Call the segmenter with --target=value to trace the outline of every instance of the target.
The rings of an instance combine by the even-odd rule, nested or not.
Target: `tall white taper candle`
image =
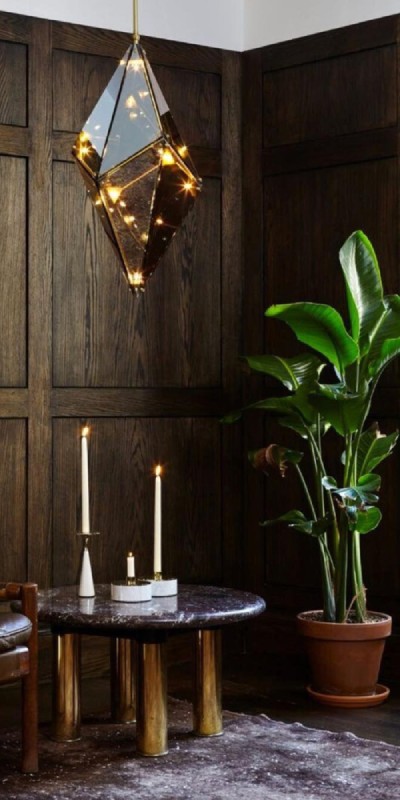
[[[161,466],[157,466],[155,472],[155,490],[154,513],[154,574],[161,574],[162,570],[161,551],[161,529],[162,525],[161,504]]]
[[[82,506],[82,533],[90,533],[89,495],[89,480],[88,457],[88,438],[89,428],[84,426],[81,436],[81,478],[82,496],[81,500]]]

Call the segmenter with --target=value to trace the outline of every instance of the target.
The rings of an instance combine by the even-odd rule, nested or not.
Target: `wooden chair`
[[[0,683],[6,683],[22,678],[22,771],[32,773],[38,771],[38,634],[37,611],[37,585],[30,583],[7,583],[0,585],[0,601],[18,601],[21,613],[14,611],[0,613]]]

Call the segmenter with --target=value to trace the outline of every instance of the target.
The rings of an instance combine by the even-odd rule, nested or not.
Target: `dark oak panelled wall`
[[[281,323],[266,322],[263,312],[270,303],[309,300],[332,303],[345,311],[345,299],[337,254],[342,243],[353,230],[363,228],[376,247],[387,292],[400,292],[399,242],[398,87],[399,17],[390,17],[260,49],[244,55],[244,118],[253,121],[244,127],[244,242],[246,261],[244,296],[245,352],[298,352],[299,345]],[[281,632],[286,633],[294,612],[314,607],[319,601],[318,561],[311,542],[298,533],[276,528],[266,534],[257,529],[257,521],[290,510],[298,502],[289,478],[280,483],[271,476],[269,482],[248,469],[246,496],[247,509],[246,582],[269,598],[269,613],[260,624],[267,624],[263,647],[279,647]],[[365,576],[370,605],[394,613],[396,624],[399,612],[400,552],[398,489],[400,478],[400,455],[398,451],[385,468],[382,493],[383,521],[379,531],[365,538]],[[385,378],[385,387],[376,398],[376,412],[383,432],[400,426],[400,372],[393,369]],[[258,419],[247,422],[245,446],[260,446],[266,441],[290,442],[285,434]],[[245,384],[248,398],[260,397],[268,391],[259,380],[251,379]]]
[[[184,581],[239,584],[241,569],[241,466],[232,454],[240,452],[240,432],[221,427],[219,417],[238,397],[237,357],[239,350],[241,287],[241,55],[204,47],[147,39],[143,43],[183,137],[190,148],[204,183],[204,190],[142,298],[135,300],[127,288],[109,244],[97,220],[71,155],[71,145],[128,46],[129,35],[0,13],[0,177],[3,197],[0,212],[2,240],[0,311],[0,430],[1,436],[0,495],[1,579],[34,579],[42,586],[76,582],[79,562],[80,495],[79,434],[83,422],[90,424],[91,523],[101,534],[91,548],[94,577],[99,582],[124,577],[127,550],[135,550],[139,571],[149,573],[152,563],[153,485],[152,469],[158,461],[165,466],[163,504],[164,569]]]
[[[336,253],[347,235],[361,227],[375,243],[388,292],[399,292],[398,45],[399,17],[390,17],[241,54],[148,38],[143,43],[178,125],[203,178],[204,190],[139,302],[131,297],[89,201],[70,152],[73,141],[129,43],[129,35],[0,13],[0,158],[2,247],[0,309],[0,496],[1,578],[33,578],[43,585],[76,582],[80,550],[74,533],[79,526],[79,431],[84,420],[91,425],[90,457],[92,525],[102,533],[91,549],[96,581],[123,577],[127,549],[134,549],[144,573],[151,568],[153,483],[151,469],[158,460],[165,464],[163,519],[165,569],[183,580],[241,585],[267,597],[268,613],[257,624],[270,635],[254,637],[254,647],[277,648],[294,612],[318,603],[318,564],[311,544],[298,534],[275,530],[265,535],[258,521],[296,501],[290,483],[268,482],[246,466],[245,451],[279,435],[258,416],[239,426],[220,426],[222,413],[269,390],[256,376],[241,378],[238,355],[294,346],[282,327],[264,322],[264,311],[268,304],[306,298],[345,306]],[[386,466],[382,494],[384,525],[366,540],[366,578],[371,604],[399,615],[400,543],[397,520],[400,450]],[[377,415],[384,431],[400,426],[400,370],[390,371],[377,398]]]

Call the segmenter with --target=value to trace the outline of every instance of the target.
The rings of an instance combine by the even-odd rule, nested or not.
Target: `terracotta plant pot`
[[[378,703],[378,696],[385,700],[389,692],[382,691],[387,687],[378,687],[378,676],[386,638],[391,634],[392,620],[390,616],[376,612],[370,614],[374,621],[363,623],[330,623],[317,620],[319,611],[302,612],[297,617],[298,631],[304,639],[311,670],[312,680],[310,692],[319,702],[327,702],[331,705],[351,705],[350,698],[361,698],[361,702],[354,701],[354,705],[363,705],[362,698],[366,700],[365,705]],[[340,703],[340,696],[346,699],[344,703]],[[332,702],[334,697],[339,699],[337,703]],[[326,701],[318,696],[328,696]]]

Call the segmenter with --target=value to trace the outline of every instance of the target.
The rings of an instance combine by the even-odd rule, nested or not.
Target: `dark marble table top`
[[[76,586],[63,587],[39,591],[39,621],[51,625],[53,629],[99,633],[128,633],[137,630],[164,630],[193,629],[215,627],[248,619],[264,611],[266,602],[260,597],[250,593],[228,588],[202,585],[180,585],[178,595],[164,598],[154,598],[150,601],[137,603],[124,603],[111,600],[109,584],[95,586],[96,596],[90,599],[78,598]]]

